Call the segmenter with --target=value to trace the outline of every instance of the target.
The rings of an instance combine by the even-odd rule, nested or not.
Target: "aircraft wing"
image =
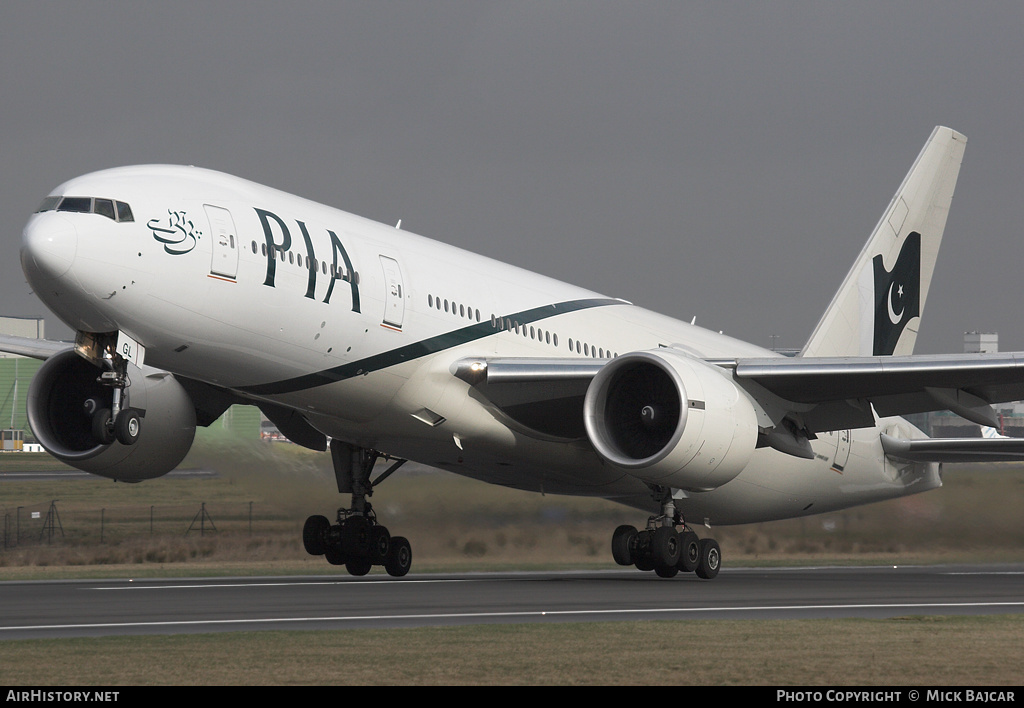
[[[1024,460],[1024,438],[954,438],[909,440],[897,439],[882,433],[881,440],[883,449],[889,456],[915,462],[1003,462]]]
[[[1024,399],[1024,352],[995,354],[867,357],[773,357],[703,361],[708,365],[731,370],[734,382],[758,402],[776,425],[788,418],[787,425],[813,437],[814,432],[873,426],[876,415],[884,417],[947,409],[981,425],[998,426],[996,416],[989,404]],[[543,435],[566,438],[585,437],[582,419],[583,403],[589,383],[609,359],[575,359],[482,358],[460,360],[453,369],[455,375],[471,384],[476,392],[513,421]],[[910,460],[945,461],[1024,459],[1024,441],[983,439],[903,441],[889,438],[887,453]]]
[[[27,357],[44,360],[59,352],[73,347],[73,343],[3,335],[0,335],[0,351]]]
[[[760,388],[792,406],[791,412],[799,415],[807,430],[813,432],[874,425],[871,407],[882,417],[947,409],[979,425],[998,426],[996,416],[989,404],[1024,399],[1024,352],[1012,353],[870,357],[847,357],[738,359],[733,363],[717,363],[733,367],[734,379],[757,399]]]

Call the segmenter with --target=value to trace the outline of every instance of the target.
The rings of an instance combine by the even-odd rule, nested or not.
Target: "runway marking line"
[[[835,605],[806,605],[747,607],[578,610],[476,613],[430,613],[426,614],[304,617],[215,620],[191,620],[112,623],[35,625],[0,627],[0,631],[12,631],[70,629],[87,629],[149,627],[165,627],[209,625],[214,626],[252,624],[322,622],[350,622],[374,620],[519,618],[528,617],[562,617],[657,614],[796,610],[851,609],[910,609],[1007,607],[1024,606],[1024,601],[1016,602],[857,604]]]

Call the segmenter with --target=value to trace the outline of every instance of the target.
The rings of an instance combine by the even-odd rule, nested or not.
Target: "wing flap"
[[[958,438],[907,440],[894,438],[882,433],[881,440],[883,449],[888,456],[915,462],[995,462],[1024,461],[1024,438]]]

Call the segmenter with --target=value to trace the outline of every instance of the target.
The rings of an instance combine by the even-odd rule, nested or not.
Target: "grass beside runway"
[[[302,550],[301,529],[306,516],[319,513],[331,518],[344,499],[337,493],[327,454],[310,453],[291,444],[198,444],[185,465],[218,471],[211,479],[166,477],[135,484],[122,484],[96,477],[0,482],[0,511],[4,516],[0,554],[0,579],[79,577],[333,573],[340,570]],[[700,535],[712,535],[721,543],[725,566],[833,562],[880,564],[1023,561],[1024,549],[1024,468],[1006,465],[947,466],[942,490],[831,514],[771,523],[697,530]],[[442,571],[613,567],[610,551],[611,531],[619,524],[645,525],[646,514],[598,499],[551,496],[498,488],[445,472],[420,470],[409,464],[384,483],[371,499],[381,521],[395,534],[409,537],[414,552],[413,572]],[[45,470],[46,459],[1,455],[0,474],[19,464]],[[46,525],[52,509],[54,524]]]
[[[0,662],[6,682],[23,686],[262,685],[715,685],[936,687],[941,686],[1019,686],[1024,658],[1024,615],[991,617],[919,617],[884,620],[836,620],[632,622],[499,625],[365,631],[271,632],[15,641],[0,642]]]
[[[891,620],[712,621],[499,625],[373,631],[224,633],[203,635],[0,641],[0,666],[6,683],[25,685],[495,684],[768,685],[1016,685],[1024,662],[1024,615],[991,617],[919,617]],[[218,470],[217,478],[189,479],[162,478],[135,485],[117,484],[101,478],[0,482],[0,505],[6,516],[23,522],[21,541],[0,550],[0,580],[35,578],[185,576],[336,573],[340,570],[303,553],[300,537],[302,522],[312,512],[331,516],[339,501],[327,458],[287,445],[239,445],[196,448],[188,463]],[[983,562],[1024,560],[1024,474],[1019,467],[947,467],[944,488],[918,496],[807,519],[707,530],[721,542],[726,564]],[[497,488],[443,472],[412,471],[396,473],[372,499],[384,524],[413,543],[413,573],[427,571],[613,567],[609,549],[611,530],[621,522],[643,526],[644,514],[600,500],[547,496]],[[65,534],[39,538],[53,499]],[[185,533],[205,504],[215,531]],[[2,456],[0,472],[10,468],[12,457]]]

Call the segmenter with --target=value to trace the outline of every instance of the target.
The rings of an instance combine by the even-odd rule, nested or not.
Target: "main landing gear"
[[[371,483],[369,475],[381,454],[376,451],[353,446],[332,439],[330,447],[339,493],[351,493],[351,507],[338,509],[337,522],[333,526],[325,516],[309,516],[302,531],[305,550],[312,555],[323,555],[332,565],[344,565],[350,574],[356,576],[366,575],[374,565],[383,565],[388,574],[394,577],[402,577],[408,573],[412,563],[412,551],[408,540],[399,536],[391,536],[387,528],[380,524],[367,498],[372,495],[373,488],[404,464],[405,460],[398,460]]]
[[[647,571],[654,570],[659,577],[672,578],[680,572],[694,572],[701,578],[710,580],[717,576],[721,563],[721,551],[718,543],[712,538],[700,539],[683,521],[681,517],[675,510],[671,497],[666,495],[662,503],[662,515],[649,517],[646,529],[639,531],[631,525],[619,526],[612,536],[612,552],[614,560],[620,565],[634,565],[640,570]]]

